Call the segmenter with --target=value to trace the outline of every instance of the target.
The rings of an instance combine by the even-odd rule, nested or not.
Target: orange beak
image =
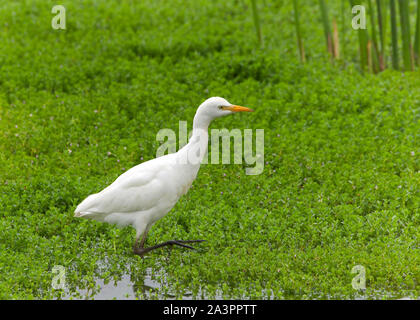
[[[228,110],[234,112],[253,112],[255,111],[251,109],[246,107],[234,105],[231,106],[222,108],[225,110]]]

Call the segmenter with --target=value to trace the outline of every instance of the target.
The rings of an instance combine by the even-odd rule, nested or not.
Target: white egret
[[[142,256],[151,250],[168,245],[176,245],[188,248],[195,249],[185,243],[199,242],[204,240],[172,240],[150,247],[144,247],[148,231],[155,222],[167,214],[175,205],[181,196],[186,194],[196,177],[202,160],[207,151],[208,143],[208,128],[211,120],[238,112],[253,112],[249,108],[233,105],[223,98],[217,97],[212,97],[203,102],[198,108],[193,121],[193,133],[188,143],[176,153],[168,154],[140,164],[130,169],[121,175],[110,185],[98,193],[90,195],[81,203],[77,207],[75,211],[75,217],[81,217],[124,226],[132,225],[136,230],[136,238],[133,250],[135,254]]]

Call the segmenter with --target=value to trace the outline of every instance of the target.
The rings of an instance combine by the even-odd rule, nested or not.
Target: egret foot
[[[173,240],[180,243],[190,243],[199,242],[203,242],[207,240]]]
[[[145,248],[141,247],[142,246],[138,247],[134,246],[133,251],[133,253],[138,255],[142,257],[147,253],[155,249],[170,245],[176,245],[190,249],[195,250],[195,248],[191,246],[185,244],[185,243],[202,242],[206,240],[170,240],[165,242],[164,242],[157,245]]]

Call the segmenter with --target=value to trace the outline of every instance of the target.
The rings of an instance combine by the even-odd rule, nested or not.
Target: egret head
[[[253,112],[253,110],[245,107],[230,104],[226,99],[219,97],[211,97],[203,102],[198,109],[198,112],[201,114],[205,115],[211,119],[213,119],[221,117],[238,112]]]

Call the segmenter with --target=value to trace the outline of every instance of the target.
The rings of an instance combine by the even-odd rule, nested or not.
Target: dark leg
[[[136,239],[135,243],[133,247],[134,254],[135,252],[136,254],[136,250],[139,248],[143,248],[144,246],[145,240],[146,240],[149,229],[150,228],[146,228],[145,233],[144,231],[143,236],[141,241],[139,245],[138,244],[139,237],[137,238]]]
[[[144,249],[145,238],[146,240],[148,230],[146,230],[139,245],[137,247],[138,239],[137,237],[133,250],[134,254],[136,254],[142,257],[147,253],[152,250],[166,246],[171,245],[176,245],[190,249],[196,249],[193,247],[185,244],[185,243],[202,242],[206,240],[173,240],[167,241],[157,245],[145,248]]]

